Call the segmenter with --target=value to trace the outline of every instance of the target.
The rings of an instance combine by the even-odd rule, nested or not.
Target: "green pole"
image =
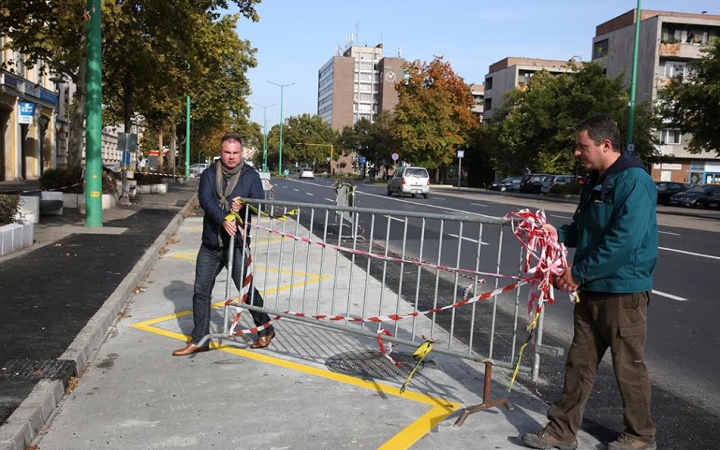
[[[267,171],[267,127],[266,112],[266,108],[264,108],[263,127],[264,140],[263,147],[263,171]]]
[[[185,182],[189,181],[190,177],[190,123],[191,115],[190,117],[191,106],[191,102],[189,94],[186,99],[186,137],[185,160]]]
[[[91,228],[102,228],[102,154],[101,150],[102,134],[102,95],[101,84],[102,80],[101,69],[101,0],[87,0],[87,9],[91,17],[87,29],[87,67],[86,90],[87,94],[86,105],[87,116],[86,127],[86,156],[85,179],[85,209],[86,213],[85,226]]]
[[[280,117],[279,140],[279,160],[278,175],[283,175],[282,166],[282,160],[283,138],[283,97],[284,87],[291,86],[296,83],[293,83],[282,85],[273,82],[268,80],[268,82],[274,85],[279,86],[281,90]]]
[[[630,90],[629,115],[628,120],[627,145],[627,149],[629,153],[634,153],[634,123],[635,107],[636,85],[637,72],[638,62],[639,42],[641,15],[641,0],[638,0],[635,19],[635,31],[633,57]]]

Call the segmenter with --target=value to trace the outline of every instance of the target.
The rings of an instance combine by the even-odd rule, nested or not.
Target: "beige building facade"
[[[490,65],[488,73],[485,77],[484,90],[484,99],[483,116],[484,120],[491,118],[494,113],[504,105],[504,97],[507,92],[517,89],[524,89],[537,71],[546,70],[551,73],[565,73],[573,70],[571,64],[567,61],[526,58],[509,57]]]
[[[398,100],[395,84],[402,80],[404,59],[397,57],[384,57],[382,44],[373,47],[359,46],[350,46],[341,54],[332,57],[318,70],[318,102],[317,113],[335,130],[341,130],[346,126],[351,126],[362,118],[372,121],[383,110],[393,110]]]
[[[712,38],[720,35],[720,16],[714,15],[642,10],[640,20],[639,47],[636,86],[636,103],[646,100],[655,101],[662,96],[662,90],[673,77],[682,76],[686,73],[687,63],[702,56],[700,48]],[[686,182],[695,184],[710,183],[720,183],[720,160],[714,151],[695,154],[688,153],[687,146],[691,137],[671,128],[665,128],[657,131],[660,142],[659,150],[662,155],[673,157],[673,162],[652,165],[652,177],[658,181]],[[597,26],[593,44],[592,60],[605,66],[607,75],[615,78],[624,72],[625,81],[629,86],[632,66],[636,10],[633,9]]]

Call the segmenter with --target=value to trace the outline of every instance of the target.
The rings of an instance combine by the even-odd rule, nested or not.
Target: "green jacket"
[[[573,223],[558,228],[559,241],[570,247],[577,247],[572,268],[572,276],[580,285],[580,290],[594,292],[617,293],[634,293],[652,290],[652,276],[658,253],[658,239],[656,209],[657,192],[655,183],[636,158],[623,154],[608,170],[603,179],[597,179],[597,173],[591,174],[581,194],[580,204],[573,216]]]

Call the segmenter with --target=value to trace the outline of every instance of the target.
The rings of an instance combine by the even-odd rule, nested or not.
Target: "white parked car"
[[[429,175],[427,169],[423,167],[402,166],[396,170],[388,181],[387,190],[387,195],[391,196],[394,192],[400,196],[404,194],[409,194],[415,198],[417,194],[421,194],[427,199],[429,192]]]
[[[300,170],[298,175],[299,179],[314,179],[314,173],[312,169],[308,167],[305,167]]]
[[[203,171],[209,167],[209,164],[205,163],[195,163],[197,164],[192,164],[189,169],[190,171],[190,176],[193,177],[199,177],[202,173]]]

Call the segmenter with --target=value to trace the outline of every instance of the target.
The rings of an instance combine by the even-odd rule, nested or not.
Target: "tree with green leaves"
[[[393,137],[397,143],[401,159],[431,169],[444,169],[455,160],[457,150],[465,147],[471,136],[479,125],[477,118],[472,114],[471,109],[474,103],[469,86],[452,69],[449,63],[444,61],[442,57],[437,57],[429,63],[416,61],[405,65],[405,79],[397,85],[399,100],[395,110]]]
[[[688,146],[689,152],[698,153],[714,151],[720,158],[720,38],[716,37],[701,48],[702,57],[688,63],[685,76],[673,79],[663,91],[657,95],[661,97],[660,110],[663,117],[670,122],[664,125],[679,129],[683,133],[691,133],[692,137]]]
[[[144,109],[132,99],[156,97],[174,105],[180,91],[181,97],[187,93],[201,72],[189,73],[188,62],[197,61],[197,70],[203,69],[208,51],[217,49],[210,40],[218,34],[203,35],[208,30],[233,27],[237,19],[223,22],[221,11],[226,10],[231,3],[238,7],[238,15],[257,21],[255,6],[261,0],[205,0],[197,2],[168,3],[162,0],[139,0],[129,1],[109,0],[102,3],[103,52],[104,104],[110,107],[109,114],[115,114],[129,127],[129,115]],[[80,165],[85,114],[86,26],[86,0],[50,0],[39,2],[29,2],[22,0],[6,0],[0,8],[0,35],[10,37],[5,46],[24,54],[26,67],[40,66],[41,72],[60,75],[72,81],[76,87],[70,133],[68,165]],[[210,85],[217,78],[214,70],[224,70],[223,66],[204,69]],[[223,53],[226,59],[238,47],[212,52],[211,58]],[[232,67],[242,69],[247,61],[245,52],[233,56],[244,61]],[[230,111],[246,111],[242,104],[230,104]],[[170,128],[178,120],[168,120],[166,128]],[[233,74],[224,72],[224,80],[232,79]],[[167,109],[162,107],[154,119],[160,124],[159,113]],[[238,79],[237,83],[242,84],[244,79]],[[245,95],[250,91],[246,86]]]
[[[334,152],[333,158],[337,159],[338,154],[334,150],[337,143],[337,133],[317,114],[312,115],[306,113],[295,116],[291,116],[286,119],[283,128],[283,166],[300,165],[315,166],[327,164],[326,159],[330,156],[331,144]],[[277,163],[279,159],[279,125],[274,125],[268,135],[268,163]]]
[[[627,136],[627,124],[629,95],[627,87],[623,83],[623,74],[615,78],[607,78],[601,66],[594,63],[586,63],[568,73],[552,74],[544,70],[536,72],[524,90],[517,89],[506,94],[504,106],[487,122],[486,144],[490,149],[490,157],[497,172],[501,175],[517,175],[528,169],[534,172],[547,173],[577,173],[581,170],[573,153],[575,146],[575,125],[592,114],[602,112],[608,113],[617,121],[623,136]],[[638,154],[648,163],[657,159],[655,127],[659,124],[648,101],[636,106],[634,138]]]

